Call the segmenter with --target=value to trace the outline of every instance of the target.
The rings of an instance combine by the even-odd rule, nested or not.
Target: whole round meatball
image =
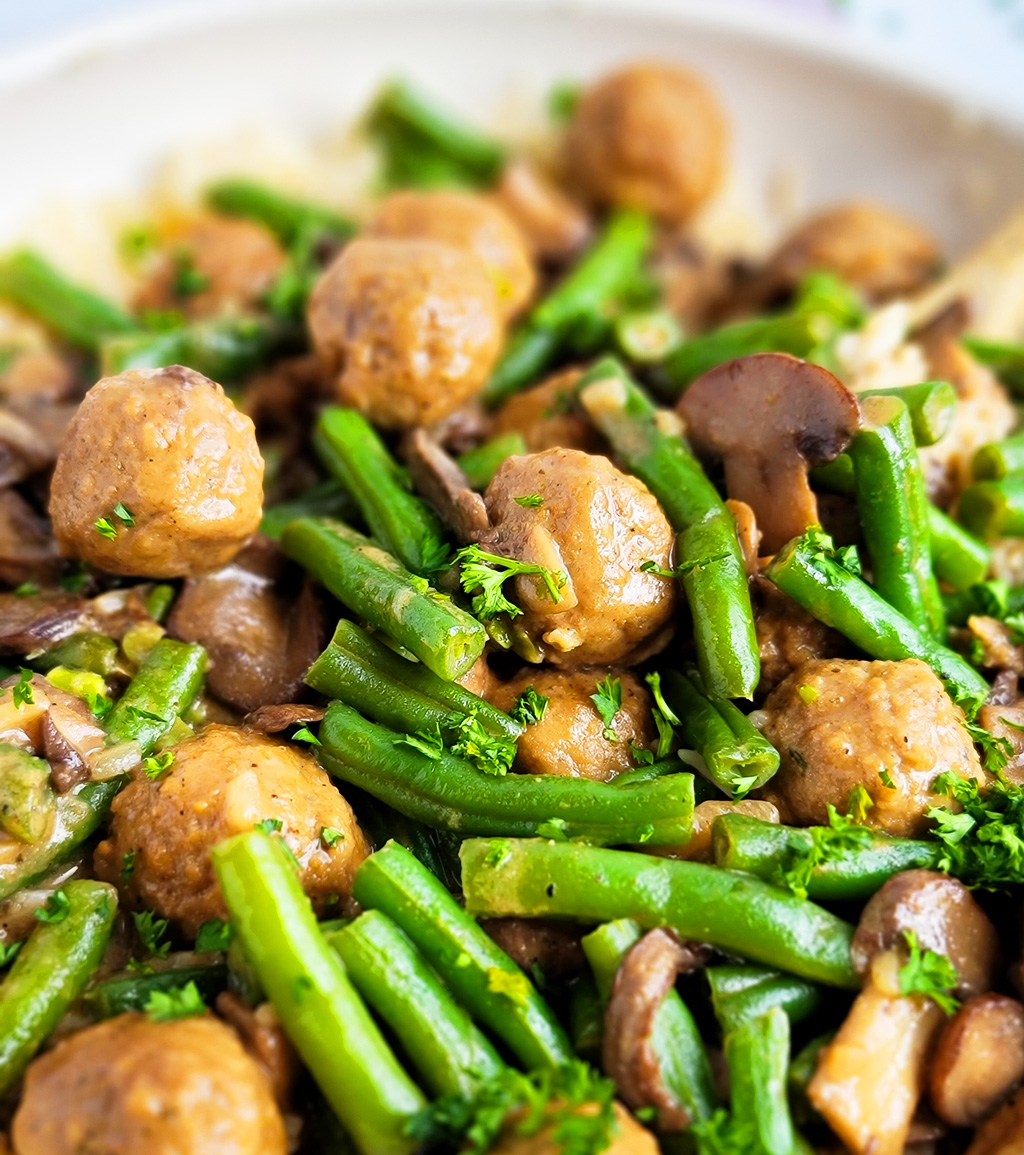
[[[475,394],[485,382],[498,355],[502,337],[501,309],[492,282],[475,254],[438,241],[366,237],[349,243],[320,279],[312,292],[307,318],[314,347],[325,373],[335,382],[337,396],[383,428],[402,429],[434,423],[449,415]]]
[[[595,670],[567,673],[550,669],[525,672],[495,688],[489,697],[493,704],[506,711],[511,710],[519,696],[531,687],[549,700],[543,718],[537,723],[527,726],[519,740],[515,767],[517,771],[536,774],[554,774],[606,781],[634,766],[633,746],[646,749],[656,746],[657,734],[652,715],[652,698],[643,683],[630,672]],[[612,721],[614,741],[605,736],[603,720],[592,698],[598,691],[598,684],[607,676],[620,682],[623,703]]]
[[[829,209],[815,215],[801,225],[784,240],[769,262],[766,275],[776,288],[793,288],[806,273],[829,270],[876,300],[909,293],[918,288],[936,270],[939,254],[932,239],[914,223],[880,206],[864,203],[854,203]]]
[[[780,769],[759,795],[777,806],[784,821],[804,825],[827,823],[829,802],[844,813],[853,787],[863,786],[874,801],[866,821],[896,836],[919,836],[928,829],[927,810],[949,800],[930,791],[936,775],[947,770],[965,778],[984,778],[980,760],[964,724],[964,715],[927,664],[917,659],[894,661],[812,660],[799,667],[770,694],[763,707],[768,718],[762,730],[781,755]],[[881,779],[884,771],[891,786]]]
[[[524,614],[514,620],[544,658],[561,668],[578,669],[585,666],[629,664],[660,650],[667,642],[677,601],[676,582],[639,568],[647,559],[669,568],[675,543],[672,530],[656,499],[641,481],[616,469],[607,458],[562,448],[507,459],[486,490],[485,501],[494,532],[494,553],[543,566],[566,579],[556,602],[536,577],[521,575],[514,579],[515,593]],[[533,498],[523,506],[516,498]]]
[[[582,369],[573,367],[554,374],[535,386],[510,397],[495,414],[491,430],[493,436],[514,432],[521,433],[529,452],[537,452],[555,447],[577,449],[587,452],[600,452],[606,445],[604,438],[587,419],[574,410],[572,403],[572,390],[582,374]]]
[[[173,231],[167,239],[166,247],[136,295],[135,306],[141,310],[177,310],[192,318],[245,311],[259,305],[284,267],[286,255],[268,230],[249,221],[219,217],[207,217],[189,221]]]
[[[52,479],[49,511],[60,550],[107,572],[164,579],[209,572],[229,562],[258,528],[262,512],[263,464],[251,419],[239,413],[217,383],[186,367],[129,370],[101,380],[89,390],[64,436]]]
[[[280,833],[300,864],[304,889],[320,912],[347,894],[357,868],[370,851],[349,805],[311,755],[282,741],[231,726],[211,725],[197,736],[175,747],[172,768],[158,781],[140,774],[114,799],[110,835],[95,849],[96,874],[118,885],[128,907],[150,909],[172,921],[193,938],[204,921],[228,916],[211,861],[210,850],[219,842],[267,820],[281,823]],[[321,836],[324,828],[341,831],[342,837],[328,845]],[[126,853],[134,866],[126,882],[122,873]]]
[[[513,221],[497,203],[477,194],[457,191],[422,191],[404,190],[391,193],[379,206],[366,231],[372,236],[410,239],[428,239],[446,243],[477,255],[494,285],[503,314],[507,318],[514,316],[529,302],[536,285],[536,272],[523,235]]]
[[[26,1074],[22,1099],[13,1121],[12,1136],[16,1155],[191,1155],[286,1155],[286,1130],[267,1079],[228,1026],[208,1015],[157,1023],[131,1012],[88,1027],[67,1037],[31,1064]]]
[[[693,74],[666,64],[638,64],[616,71],[585,92],[579,100],[566,136],[566,160],[569,176],[595,203],[643,209],[671,222],[684,222],[718,188],[724,175],[728,130],[722,110],[707,86]]]

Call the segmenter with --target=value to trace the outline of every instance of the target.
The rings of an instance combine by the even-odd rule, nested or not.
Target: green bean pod
[[[297,519],[322,517],[334,519],[344,522],[358,521],[359,508],[352,496],[333,478],[315,484],[291,501],[278,503],[265,508],[260,527],[260,533],[278,542],[286,526]]]
[[[21,1076],[28,1063],[81,992],[104,956],[117,909],[117,891],[106,883],[78,880],[67,883],[62,889],[68,900],[68,912],[60,922],[40,923],[25,943],[0,987],[0,1091],[8,1091]]]
[[[976,452],[972,460],[972,474],[975,480],[995,480],[1024,473],[1024,435],[1017,434],[1001,441],[983,445]]]
[[[44,673],[58,666],[94,672],[106,678],[115,671],[119,655],[119,646],[111,637],[90,631],[83,631],[70,636],[28,662],[32,668]]]
[[[902,871],[919,867],[931,867],[935,863],[937,842],[895,838],[877,831],[868,844],[844,849],[841,854],[831,854],[813,867],[806,883],[808,897],[820,901],[863,901],[875,893],[888,878]],[[800,828],[784,826],[736,813],[720,815],[712,827],[712,847],[715,863],[726,869],[744,871],[768,881],[776,881],[794,857],[812,853],[815,828]]]
[[[440,677],[452,682],[470,668],[482,652],[487,637],[481,624],[449,599],[426,587],[423,579],[411,573],[368,538],[331,519],[303,518],[286,526],[280,542],[286,555],[298,562],[345,605],[410,652]]]
[[[373,538],[413,573],[427,576],[442,566],[449,553],[444,526],[432,509],[403,483],[398,466],[370,423],[355,410],[338,406],[329,406],[322,410],[313,435],[314,448],[327,470],[352,495]]]
[[[953,697],[972,714],[988,696],[989,686],[986,680],[958,655],[918,629],[859,578],[822,553],[820,532],[812,530],[787,544],[764,570],[765,576],[815,617],[837,630],[873,658],[892,661],[918,658],[928,663],[946,685]]]
[[[423,954],[454,995],[474,1019],[500,1039],[527,1069],[559,1066],[573,1057],[570,1042],[552,1011],[525,974],[458,904],[442,884],[406,849],[392,842],[366,859],[358,869],[352,894],[362,906],[382,911],[394,921]]]
[[[290,247],[307,238],[313,237],[341,241],[348,239],[356,230],[354,222],[329,208],[288,196],[253,180],[235,178],[218,181],[207,188],[205,198],[211,208],[225,215],[239,217],[257,222],[272,232],[285,247]]]
[[[680,719],[683,739],[686,745],[698,751],[706,764],[708,779],[732,798],[743,797],[753,789],[760,788],[777,772],[780,762],[779,753],[734,704],[727,700],[711,700],[704,693],[697,674],[670,671],[664,676],[663,687],[666,701]]]
[[[729,1068],[732,1111],[736,1123],[748,1125],[755,1138],[754,1152],[758,1155],[797,1155],[800,1141],[793,1126],[787,1095],[787,1079],[790,1055],[789,1018],[780,1006],[760,1017],[744,1020],[725,1036],[725,1053]]]
[[[687,842],[692,825],[693,775],[679,773],[629,786],[554,775],[493,775],[482,773],[465,760],[444,752],[433,758],[398,741],[402,735],[369,722],[342,702],[331,702],[319,731],[318,760],[331,775],[362,789],[407,816],[437,828],[465,835],[499,834],[529,836],[552,827],[565,836],[599,843],[677,845]]]
[[[948,381],[931,381],[910,385],[859,391],[857,395],[862,402],[867,398],[885,397],[902,401],[906,405],[910,417],[914,442],[920,447],[933,445],[949,431],[956,411],[957,399],[956,391]]]
[[[792,1023],[803,1021],[817,1010],[821,1002],[821,991],[817,986],[804,980],[762,967],[738,965],[722,965],[706,968],[704,973],[709,985],[715,1015],[723,1032],[727,1034],[745,1022],[759,1017],[776,1007],[782,1007]]]
[[[342,618],[332,640],[307,673],[305,683],[329,698],[338,699],[380,724],[403,733],[414,733],[421,730],[432,731],[437,724],[445,731],[454,731],[467,715],[474,714],[489,733],[516,739],[523,731],[523,727],[502,711],[457,683],[440,678],[421,663],[410,662],[352,622]]]
[[[422,1095],[404,1072],[348,978],[339,959],[323,937],[296,872],[279,843],[258,829],[221,842],[210,852],[236,936],[285,1029],[324,1094],[352,1136],[363,1155],[410,1155],[416,1144],[404,1134],[408,1119],[425,1104]]]
[[[152,974],[140,974],[105,980],[87,989],[81,1000],[84,1008],[95,1021],[111,1018],[123,1013],[143,1011],[154,992],[167,992],[182,988],[191,982],[195,984],[207,1005],[212,1005],[217,995],[228,987],[228,970],[225,964],[212,964],[178,967],[158,971]]]
[[[969,532],[983,539],[1024,536],[1024,476],[1011,475],[998,480],[977,481],[966,487],[960,495],[957,510],[958,519]]]
[[[658,499],[677,534],[677,563],[682,571],[681,583],[692,613],[698,662],[707,691],[713,698],[750,698],[760,675],[759,653],[746,573],[734,518],[680,437],[659,430],[656,409],[615,358],[604,358],[589,370],[577,384],[577,394],[587,414],[609,441],[629,472],[640,478]]]
[[[932,565],[936,578],[955,591],[964,590],[984,579],[991,562],[991,550],[981,541],[969,533],[936,506],[929,504],[928,511]]]
[[[888,395],[862,400],[862,425],[847,449],[854,466],[857,505],[865,541],[872,560],[874,590],[922,631],[943,637],[945,624],[942,601],[931,563],[927,497],[921,468],[913,437],[909,411],[903,402]]]
[[[377,910],[367,910],[348,925],[327,935],[328,944],[338,953],[353,984],[372,1009],[389,1026],[418,1073],[425,1087],[435,1096],[460,1094],[471,1096],[484,1080],[497,1075],[506,1068],[494,1049],[444,987],[419,950],[388,916]]]
[[[712,1072],[705,1048],[693,1016],[674,988],[665,996],[655,1016],[651,1038],[651,1051],[656,1058],[663,1084],[693,1122],[709,1118],[714,1112],[716,1101]],[[615,976],[630,949],[642,936],[641,926],[629,919],[621,919],[600,926],[582,939],[582,946],[593,973],[602,1001],[608,1002]]]
[[[989,366],[1014,397],[1019,398],[1024,395],[1024,344],[1001,341],[967,335],[962,340],[964,345],[973,357],[985,365]]]
[[[527,450],[526,443],[521,433],[510,432],[497,436],[475,448],[462,453],[456,460],[472,488],[481,491],[485,490],[501,466],[510,456],[525,454]]]
[[[460,855],[467,912],[478,915],[568,918],[586,923],[632,917],[643,927],[667,926],[683,937],[709,943],[730,954],[827,985],[856,989],[859,983],[848,957],[853,927],[822,908],[750,876],[698,863],[540,839],[474,839],[464,841]]]

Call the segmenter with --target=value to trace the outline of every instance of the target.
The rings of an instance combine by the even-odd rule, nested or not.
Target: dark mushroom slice
[[[415,430],[404,440],[403,447],[415,488],[437,511],[462,544],[480,541],[492,528],[482,496],[472,489],[467,478],[454,460],[423,428]]]
[[[505,165],[493,194],[498,203],[517,224],[535,255],[543,261],[559,264],[570,261],[585,247],[592,234],[592,225],[587,212],[551,181],[531,162],[522,158],[514,158]]]
[[[267,538],[256,538],[232,563],[210,574],[187,580],[167,623],[170,635],[205,646],[209,656],[208,684],[214,695],[226,704],[246,713],[262,705],[293,702],[301,692],[305,673],[327,641],[326,622],[318,593]]]
[[[88,603],[82,598],[69,594],[21,596],[13,594],[0,594],[0,654],[30,654],[47,649],[78,631],[87,619]]]
[[[562,977],[572,975],[583,969],[585,960],[580,943],[581,932],[571,925],[550,920],[509,917],[503,918],[481,919],[480,926],[526,973],[532,973],[535,966],[547,977]]]
[[[95,757],[107,748],[106,734],[82,698],[47,684],[45,690],[48,706],[42,722],[41,739],[43,756],[49,764],[54,784],[62,794],[91,778]]]
[[[245,728],[267,734],[280,732],[294,725],[307,725],[311,723],[317,723],[323,719],[326,708],[298,703],[285,703],[261,706],[244,717]]]
[[[763,536],[763,552],[771,554],[819,520],[816,498],[808,483],[808,467],[826,464],[843,452],[861,422],[857,398],[833,374],[818,366],[783,353],[762,353],[736,359],[708,371],[690,385],[677,406],[689,439],[700,455],[723,460],[728,497],[749,504]]]
[[[822,1052],[807,1091],[810,1101],[853,1155],[902,1155],[925,1083],[929,1059],[946,1020],[945,1011],[930,997],[902,993],[900,972],[907,960],[906,932],[916,933],[922,950],[932,950],[950,960],[961,978],[955,989],[962,995],[982,993],[992,981],[997,960],[996,930],[961,883],[933,871],[913,870],[892,877],[866,905],[850,951],[855,966],[867,981],[833,1041]]]
[[[938,1116],[953,1127],[975,1126],[1008,1097],[1024,1078],[1024,1005],[1004,995],[989,992],[967,1000],[945,1027],[939,1039],[931,1065],[929,1087],[931,1103]]]
[[[6,487],[29,477],[55,462],[56,456],[47,440],[28,422],[7,408],[0,408],[0,487]]]
[[[49,523],[37,513],[19,493],[12,489],[0,490],[0,581],[17,586],[29,579],[46,585],[56,579],[61,567],[59,551]]]
[[[1018,1155],[1024,1148],[1024,1089],[1020,1089],[1013,1098],[979,1126],[970,1145],[965,1155]]]

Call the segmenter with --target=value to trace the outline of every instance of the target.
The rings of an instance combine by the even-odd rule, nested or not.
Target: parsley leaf
[[[817,866],[841,860],[849,853],[870,845],[873,839],[872,831],[850,817],[841,815],[832,804],[828,804],[828,825],[803,828],[794,833],[783,859],[771,881],[788,889],[798,897],[806,899],[808,895],[808,885]]]
[[[653,751],[638,746],[631,741],[630,748],[636,766],[649,766],[654,764],[655,760],[655,755]]]
[[[109,518],[101,517],[96,520],[94,524],[94,528],[99,535],[109,540],[116,539],[118,532],[117,528]]]
[[[11,942],[13,943],[0,944],[0,968],[6,967],[12,963],[23,945],[23,941]]]
[[[135,524],[135,520],[133,515],[122,502],[118,502],[113,509],[113,515],[119,519],[125,527],[132,528]]]
[[[283,825],[282,820],[274,818],[265,818],[254,824],[254,829],[260,830],[264,833],[270,835],[281,832]]]
[[[544,498],[538,494],[532,494],[517,497],[513,499],[519,506],[526,508],[532,508],[542,506]]]
[[[890,773],[887,769],[884,769],[879,772],[879,778],[882,783],[887,789],[893,790],[897,789]]]
[[[657,753],[659,759],[667,757],[670,753],[675,739],[674,727],[681,725],[681,721],[665,700],[661,687],[661,674],[654,671],[645,677],[655,702],[652,712],[652,717],[659,735]]]
[[[320,832],[320,840],[323,845],[328,848],[333,848],[337,843],[346,839],[345,833],[337,828],[324,826]]]
[[[959,974],[948,958],[928,949],[922,951],[915,932],[911,930],[905,930],[904,935],[909,951],[908,961],[899,970],[900,993],[904,995],[919,994],[931,999],[949,1016],[956,1012],[961,1003],[950,993],[959,983]]]
[[[847,803],[847,818],[854,824],[862,825],[866,822],[868,814],[875,804],[874,800],[871,795],[862,784],[858,783],[850,791]]]
[[[34,703],[34,695],[31,683],[34,671],[21,667],[19,680],[13,688],[13,702],[16,707]]]
[[[127,885],[133,876],[135,868],[136,850],[132,849],[122,854],[121,880],[123,885]]]
[[[169,1022],[205,1013],[206,1005],[195,982],[191,981],[183,986],[166,991],[153,990],[143,1009],[152,1022]]]
[[[709,1118],[695,1122],[690,1129],[696,1139],[698,1155],[745,1155],[758,1149],[758,1137],[751,1122],[736,1118],[723,1108],[718,1108]]]
[[[418,731],[412,734],[402,735],[395,738],[394,744],[410,746],[432,760],[439,760],[444,752],[444,741],[439,726],[436,722],[433,731]]]
[[[487,619],[505,613],[513,617],[522,613],[521,608],[503,596],[502,586],[508,579],[521,575],[535,575],[540,577],[553,603],[559,603],[563,599],[560,590],[567,578],[563,572],[554,573],[548,568],[485,552],[476,544],[461,548],[456,555],[456,562],[461,566],[460,581],[466,594],[478,590],[472,600],[472,611],[478,618]]]
[[[619,738],[613,726],[614,719],[622,705],[622,688],[620,679],[607,674],[604,679],[596,684],[596,692],[590,696],[595,705],[604,725],[603,737],[610,742],[618,742]]]
[[[32,581],[25,581],[16,587],[13,591],[14,596],[21,597],[29,597],[38,595],[40,591],[38,584]]]
[[[936,823],[933,833],[940,843],[935,868],[953,875],[969,885],[997,889],[1012,884],[1024,883],[1024,788],[1000,779],[992,782],[982,794],[978,780],[961,778],[958,774],[948,771],[939,775],[932,784],[933,793],[945,794],[961,808],[959,812],[943,807],[933,807],[926,815]]]
[[[973,742],[981,747],[982,764],[988,772],[997,775],[1005,768],[1014,752],[1012,743],[1006,737],[998,737],[976,723],[966,720],[963,724]]]
[[[694,559],[681,563],[674,568],[670,569],[660,566],[652,559],[647,559],[642,562],[639,567],[640,572],[655,574],[661,577],[679,579],[693,571],[730,557],[727,552],[705,558]]]
[[[44,906],[37,908],[34,912],[35,918],[40,922],[51,924],[59,923],[65,920],[70,912],[70,902],[64,890],[59,889],[50,895]]]
[[[464,716],[458,727],[456,740],[451,752],[465,758],[482,772],[498,776],[506,775],[515,760],[517,749],[516,740],[502,735],[492,735],[485,730],[475,712]]]
[[[195,943],[195,950],[200,953],[211,951],[226,951],[233,936],[233,930],[230,923],[220,918],[215,918],[205,922],[200,926]]]
[[[511,717],[524,726],[538,724],[545,716],[550,699],[536,691],[532,684],[519,696],[510,713]]]
[[[143,760],[143,770],[147,777],[154,780],[161,778],[167,773],[174,762],[175,757],[172,751],[168,750],[159,754],[149,756]]]
[[[536,830],[536,837],[549,839],[555,841],[568,841],[568,837],[566,832],[567,826],[566,820],[558,817],[553,817],[540,824]]]
[[[292,740],[311,744],[317,746],[321,746],[322,744],[319,738],[311,732],[308,726],[302,726],[292,734]]]
[[[167,920],[157,918],[152,911],[145,910],[140,912],[133,912],[132,916],[136,932],[148,956],[161,959],[166,958],[170,949],[170,943],[164,939],[168,926]]]

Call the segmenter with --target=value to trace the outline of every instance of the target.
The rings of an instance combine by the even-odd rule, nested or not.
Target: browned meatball
[[[78,1031],[32,1063],[26,1075],[22,1100],[14,1118],[12,1136],[16,1155],[203,1155],[285,1155],[287,1144],[283,1120],[272,1095],[268,1080],[228,1026],[207,1015],[170,1022],[153,1022],[139,1014],[124,1014]]]
[[[530,301],[536,285],[536,273],[522,233],[513,221],[498,204],[477,194],[457,191],[406,191],[393,192],[379,206],[366,231],[373,236],[406,239],[425,239],[438,241],[477,254],[494,285],[504,317],[514,316]]]
[[[136,295],[136,307],[141,310],[177,310],[192,318],[245,311],[259,305],[286,263],[284,253],[272,235],[259,225],[243,220],[212,217],[189,221],[171,231],[166,240],[166,248]]]
[[[263,463],[250,419],[238,412],[218,384],[189,369],[173,366],[160,369],[136,369],[103,379],[90,389],[64,437],[51,483],[50,514],[61,551],[111,573],[170,578],[211,571],[229,562],[258,528],[262,512]],[[118,505],[129,511],[133,525],[114,513]],[[96,527],[101,518],[109,528],[105,536]]]
[[[592,453],[606,449],[605,440],[592,424],[574,409],[572,403],[572,391],[583,370],[574,367],[556,373],[532,388],[510,397],[495,414],[491,432],[495,436],[512,432],[521,433],[530,452],[537,452],[552,448],[570,448]]]
[[[635,761],[631,747],[651,748],[656,744],[657,734],[652,717],[652,702],[649,692],[638,678],[627,672],[601,669],[568,673],[550,670],[527,671],[495,688],[489,699],[501,709],[510,710],[518,697],[530,687],[550,700],[541,722],[528,726],[519,740],[515,769],[521,772],[585,777],[605,781],[632,767]],[[597,685],[607,676],[620,680],[623,704],[613,720],[614,742],[605,737],[602,719],[591,696],[597,692]]]
[[[436,241],[366,237],[351,242],[319,280],[311,296],[308,318],[314,348],[341,401],[354,407],[381,427],[399,429],[437,422],[450,414],[476,393],[487,378],[499,352],[502,335],[501,310],[494,287],[478,258],[468,251]]]
[[[613,1105],[615,1114],[615,1126],[609,1145],[601,1155],[657,1155],[659,1147],[653,1135],[637,1122],[617,1100]],[[531,1136],[525,1137],[517,1133],[513,1122],[519,1119],[520,1113],[515,1115],[496,1145],[491,1148],[490,1155],[558,1155],[566,1149],[561,1139],[556,1138],[550,1126]],[[593,1114],[596,1109],[591,1105],[585,1105],[576,1110],[579,1115]]]
[[[875,300],[909,293],[920,286],[936,268],[939,255],[934,243],[917,225],[881,206],[863,203],[855,203],[826,210],[810,218],[785,239],[770,260],[766,274],[775,288],[792,288],[807,273],[815,271],[833,272]]]
[[[875,801],[866,820],[896,836],[922,835],[927,829],[926,810],[949,801],[929,790],[938,773],[949,771],[966,778],[983,778],[979,757],[964,725],[964,713],[951,700],[936,675],[923,661],[875,662],[832,659],[808,661],[780,684],[765,701],[766,722],[762,731],[781,753],[781,769],[760,794],[777,805],[784,821],[805,825],[826,823],[828,802],[844,812],[852,789],[861,784]],[[894,784],[890,788],[879,777],[884,770]]]
[[[639,569],[648,558],[663,568],[671,565],[674,541],[672,530],[658,503],[642,482],[617,470],[607,458],[567,449],[552,449],[542,453],[508,458],[488,487],[485,500],[494,532],[495,553],[541,565],[566,576],[559,603],[554,602],[536,578],[521,576],[515,579],[515,593],[524,613],[515,621],[546,659],[563,668],[631,663],[659,650],[667,642],[678,595],[675,581]],[[519,505],[515,498],[539,495],[542,504]]]
[[[566,162],[570,177],[591,200],[600,204],[640,208],[672,222],[684,222],[720,185],[725,168],[728,129],[717,99],[697,76],[673,66],[651,63],[632,65],[609,75],[583,94],[577,106],[566,137]]]
[[[356,870],[370,850],[349,805],[314,759],[304,750],[261,734],[223,725],[211,725],[198,736],[176,746],[171,770],[157,782],[140,773],[115,799],[110,834],[96,849],[95,866],[98,876],[120,885],[128,906],[147,908],[174,922],[193,937],[204,921],[228,916],[210,859],[210,849],[225,838],[247,831],[266,819],[282,822],[280,833],[301,864],[303,887],[320,912],[348,892]],[[328,847],[320,836],[325,827],[341,831],[344,837]],[[126,884],[121,876],[125,854],[134,854],[134,868]]]

